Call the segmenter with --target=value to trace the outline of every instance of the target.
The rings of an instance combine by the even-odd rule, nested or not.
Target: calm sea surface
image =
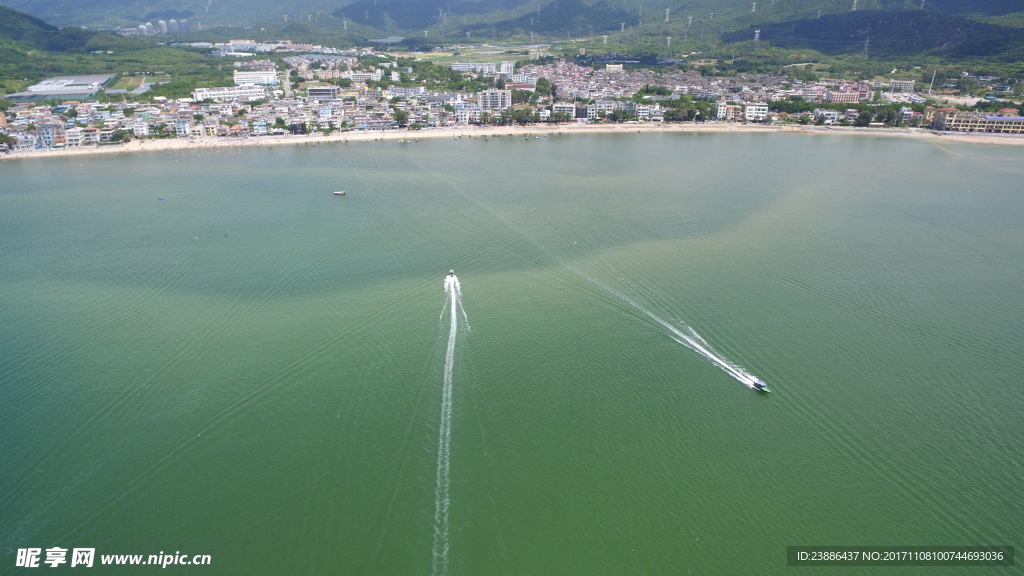
[[[625,134],[386,142],[20,161],[0,163],[0,573],[13,571],[18,547],[94,547],[100,554],[210,554],[212,566],[168,568],[178,574],[428,575],[516,574],[783,574],[788,545],[1011,545],[1024,553],[1024,149],[861,136],[728,134]],[[453,267],[462,285],[462,308],[452,363],[447,550],[437,544],[439,441],[449,319],[442,279]],[[757,394],[665,326],[702,337],[719,358],[768,382],[772,394]],[[934,568],[900,568],[900,574],[934,574]],[[843,574],[879,573],[875,568],[843,568]],[[984,573],[1009,574],[1016,568],[985,568]]]

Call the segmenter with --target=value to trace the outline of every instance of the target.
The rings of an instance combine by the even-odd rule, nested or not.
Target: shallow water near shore
[[[95,547],[98,554],[211,554],[210,574],[430,574],[433,570],[439,427],[449,328],[442,277],[454,268],[469,325],[454,343],[451,389],[447,574],[771,574],[785,572],[786,545],[1012,545],[1021,550],[1024,380],[1024,223],[1024,149],[866,136],[689,133],[576,135],[190,150],[172,153],[4,162],[0,173],[0,548],[9,567],[19,547]],[[654,318],[698,333],[723,359],[767,381],[772,394],[758,394],[690,348]]]

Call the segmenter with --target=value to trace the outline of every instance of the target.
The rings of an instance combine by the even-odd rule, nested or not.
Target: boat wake
[[[458,309],[462,312],[468,326],[468,318],[460,302],[461,288],[458,278],[451,271],[444,279],[444,289],[448,297],[442,313],[442,319],[445,310],[449,310],[450,324],[445,360],[443,383],[435,494],[435,505],[432,573],[436,576],[442,576],[448,573],[449,534],[448,513],[450,501],[450,449],[452,402],[452,376],[458,325]]]
[[[739,366],[730,362],[710,347],[707,342],[688,326],[683,326],[683,332],[669,326],[669,330],[673,332],[673,339],[702,355],[731,376],[745,385],[752,390],[760,380]]]
[[[587,274],[555,254],[542,243],[535,240],[520,227],[516,225],[493,208],[469,195],[463,194],[466,199],[487,211],[513,231],[517,232],[549,257],[577,275],[627,303],[669,331],[674,340],[703,356],[732,377],[749,388],[764,390],[765,382],[738,365],[731,362],[720,353],[714,350],[695,330],[684,324],[678,327],[661,318],[631,298]],[[450,280],[446,278],[446,291]],[[457,278],[454,283],[457,289]]]
[[[669,331],[674,340],[703,356],[735,379],[753,390],[760,379],[739,366],[731,362],[720,353],[716,351],[692,328],[684,324],[680,328],[674,325],[658,316],[631,298],[609,286],[593,278],[572,266],[568,266],[573,272],[627,303]]]

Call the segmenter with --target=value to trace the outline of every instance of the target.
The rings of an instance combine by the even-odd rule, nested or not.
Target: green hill
[[[999,16],[1024,11],[1024,0],[926,0],[926,8],[941,12],[957,15],[980,15]]]
[[[0,6],[0,37],[22,44],[28,47],[44,50],[63,51],[71,51],[84,49],[93,34],[77,28],[59,29],[33,17],[4,6]]]
[[[1019,57],[1024,42],[1016,30],[1024,30],[1024,0],[926,0],[922,11],[921,0],[857,0],[858,10],[852,12],[853,0],[758,0],[755,11],[750,0],[447,0],[435,3],[415,0],[0,0],[50,22],[81,25],[136,25],[141,22],[187,17],[192,27],[191,39],[226,39],[223,35],[261,39],[284,37],[299,41],[348,45],[387,35],[402,35],[427,42],[454,41],[468,34],[472,38],[528,38],[533,31],[540,41],[596,34],[616,35],[625,26],[626,34],[618,48],[654,51],[672,37],[672,47],[684,51],[704,51],[753,39],[755,30],[761,30],[761,40],[777,47],[812,49],[828,55],[861,54],[867,40],[872,58],[932,55],[939,58],[1008,61]],[[80,50],[96,40],[79,30],[54,28],[40,20],[6,9],[0,13],[0,34],[23,44],[51,50]],[[669,22],[664,19],[666,7],[670,12]]]
[[[278,21],[283,22],[283,15],[295,16],[317,11],[332,11],[347,0],[125,0],[0,0],[3,4],[61,26],[69,25],[94,27],[133,26],[150,21],[188,18],[193,29],[200,23],[205,27],[220,25],[252,26],[262,23]]]
[[[435,27],[446,26],[450,29],[464,28],[468,24],[483,21],[491,22],[507,16],[510,12],[536,4],[530,0],[457,0],[453,2],[444,1],[436,3],[419,0],[359,0],[353,3],[345,4],[331,13],[337,18],[346,18],[357,24],[373,27],[380,31],[395,32],[405,32]]]
[[[582,31],[592,28],[596,31],[619,30],[621,22],[635,19],[625,10],[614,7],[604,0],[591,5],[584,4],[581,0],[560,0],[549,4],[536,11],[530,11],[518,17],[498,21],[492,24],[483,23],[470,27],[471,31],[477,32],[492,28],[505,33],[527,33],[531,31],[556,35]]]
[[[157,72],[172,75],[173,82],[158,89],[165,95],[178,97],[187,94],[192,88],[202,85],[223,85],[230,82],[230,67],[226,71],[221,69],[222,60],[208,54],[166,46],[153,39],[144,40],[123,37],[107,32],[90,32],[75,28],[59,29],[40,20],[6,7],[0,7],[0,95],[21,90],[28,85],[50,76],[105,73],[142,75]]]
[[[897,11],[893,12],[861,10],[860,11],[829,15],[820,18],[763,24],[727,34],[722,39],[727,42],[752,41],[758,28],[762,42],[785,48],[808,48],[830,55],[868,53],[872,58],[896,58],[914,55],[932,55],[950,59],[981,58],[1009,61],[1020,59],[1024,38],[1024,29],[999,26],[927,10]]]
[[[460,32],[487,27],[512,30],[556,31],[576,25],[612,30],[622,22],[635,27],[642,18],[649,24],[662,23],[665,9],[670,9],[672,22],[662,30],[683,33],[692,15],[695,24],[728,32],[745,28],[750,25],[763,25],[807,19],[850,12],[853,0],[760,0],[755,13],[750,0],[462,0],[435,2],[415,0],[0,0],[3,4],[58,25],[91,26],[136,25],[148,21],[188,18],[194,30],[200,22],[206,27],[221,25],[249,26],[306,17],[317,14],[333,14],[338,18],[344,17],[354,24],[392,33],[437,28],[444,24],[448,30]],[[925,8],[930,11],[999,24],[1019,23],[1024,10],[1024,0],[925,0]],[[857,0],[861,11],[909,11],[920,7],[920,0]]]

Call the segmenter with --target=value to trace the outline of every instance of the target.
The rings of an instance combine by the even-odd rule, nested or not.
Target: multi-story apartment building
[[[477,104],[482,110],[489,111],[498,110],[496,111],[504,110],[512,106],[512,101],[511,90],[497,89],[494,88],[481,91],[477,95]]]
[[[251,85],[276,85],[279,83],[276,71],[270,70],[234,70],[234,82],[236,86]]]
[[[253,101],[262,99],[266,97],[266,90],[263,86],[251,85],[244,85],[246,86],[209,88],[198,88],[193,91],[193,100],[200,101],[208,99],[221,102],[238,100],[245,101]]]

